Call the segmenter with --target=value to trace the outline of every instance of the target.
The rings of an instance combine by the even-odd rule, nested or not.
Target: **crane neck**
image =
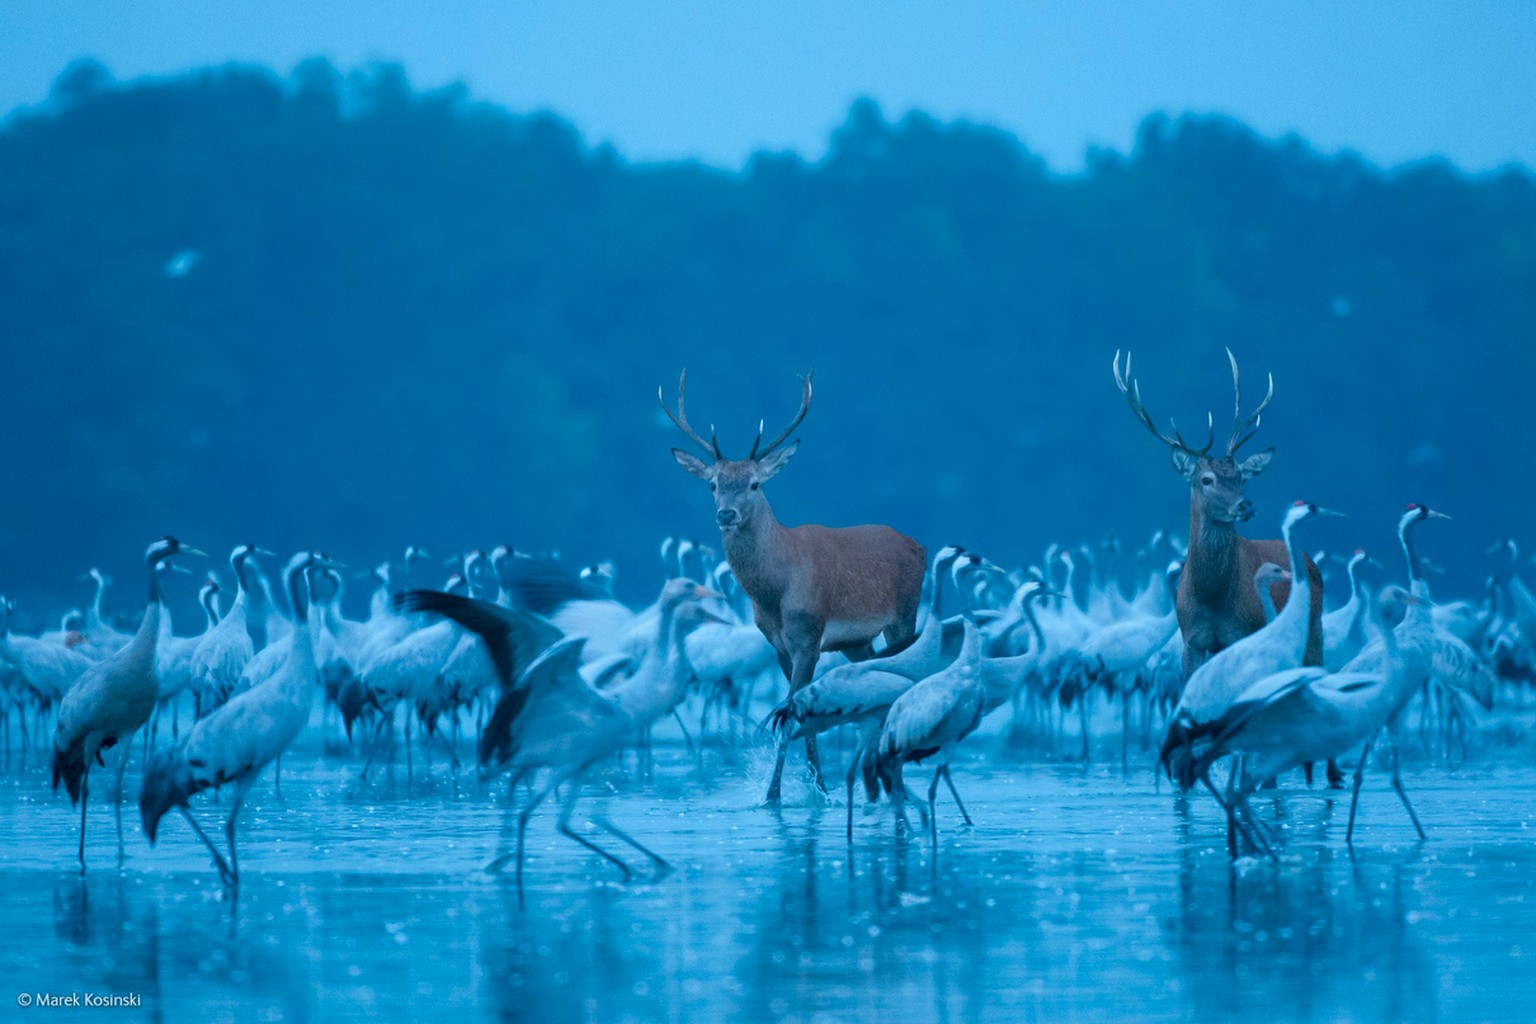
[[[1350,583],[1351,599],[1363,602],[1365,598],[1363,581],[1359,578],[1358,567],[1363,559],[1351,559],[1347,569]]]
[[[1024,613],[1037,643],[1036,653],[1043,652],[1046,646],[1046,638],[1030,599],[1026,599],[1023,606]]]
[[[1312,596],[1311,580],[1309,575],[1306,554],[1293,540],[1294,521],[1287,519],[1282,528],[1282,534],[1289,558],[1291,575],[1290,592],[1284,606],[1275,617],[1275,621],[1290,624],[1300,621],[1305,624],[1310,620]]]
[[[163,608],[158,575],[158,567],[161,559],[157,558],[149,564],[147,602],[139,627],[130,643],[128,649],[130,656],[135,655],[153,657],[156,642],[158,637]]]
[[[1413,538],[1413,528],[1419,520],[1416,516],[1408,519],[1400,525],[1399,532],[1400,541],[1407,563],[1410,586],[1420,579],[1420,567]]]

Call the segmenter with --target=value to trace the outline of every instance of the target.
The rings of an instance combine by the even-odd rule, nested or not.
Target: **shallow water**
[[[554,832],[555,810],[537,813],[530,829],[524,906],[509,878],[482,872],[504,833],[502,801],[464,776],[456,788],[441,762],[408,787],[403,765],[362,784],[355,763],[304,747],[284,760],[280,800],[268,772],[252,793],[240,830],[243,877],[239,900],[229,900],[186,822],[169,815],[155,849],[140,834],[135,806],[125,805],[127,861],[118,869],[108,803],[94,801],[86,878],[75,867],[77,813],[49,789],[44,765],[10,766],[0,779],[0,975],[7,1018],[21,993],[139,994],[142,1008],[73,1011],[107,1019],[304,1021],[458,1014],[461,1020],[991,1020],[1154,1021],[1191,1019],[1396,1021],[1529,1019],[1529,944],[1536,955],[1536,768],[1496,761],[1411,766],[1404,774],[1431,838],[1419,845],[1383,774],[1368,776],[1355,857],[1342,844],[1347,802],[1294,784],[1258,806],[1285,826],[1281,862],[1227,859],[1222,821],[1209,798],[1178,801],[1144,769],[1007,761],[982,737],[954,774],[977,825],[967,828],[942,795],[937,864],[924,837],[898,838],[887,808],[856,817],[853,849],[843,839],[844,807],[795,796],[778,815],[754,805],[762,786],[760,753],[744,768],[707,751],[702,769],[682,747],[658,744],[653,774],[600,772],[573,822],[590,835],[589,815],[599,809],[676,867],[663,881],[621,884],[617,870]],[[200,802],[199,819],[216,829],[222,807]],[[911,771],[912,789],[925,792],[927,772]]]

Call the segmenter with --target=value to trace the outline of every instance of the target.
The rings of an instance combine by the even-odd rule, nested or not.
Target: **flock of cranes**
[[[1373,744],[1389,742],[1392,785],[1422,838],[1397,762],[1411,726],[1447,744],[1535,663],[1536,600],[1519,580],[1513,543],[1483,602],[1435,602],[1417,548],[1417,528],[1443,514],[1411,503],[1398,521],[1404,581],[1374,593],[1367,572],[1387,572],[1361,551],[1344,561],[1349,589],[1329,608],[1319,562],[1302,548],[1309,521],[1338,514],[1301,500],[1284,510],[1278,541],[1251,541],[1234,530],[1254,513],[1242,485],[1265,467],[1268,451],[1237,460],[1274,391],[1245,419],[1234,359],[1235,422],[1224,455],[1156,429],[1129,368],[1116,354],[1114,377],[1139,421],[1168,446],[1191,491],[1190,541],[1158,535],[1127,565],[1116,546],[1048,549],[1037,564],[1010,572],[979,553],[948,545],[933,554],[889,527],[783,527],[774,517],[762,486],[788,464],[812,396],[809,376],[791,426],[735,461],[687,424],[684,375],[673,420],[703,456],[674,448],[679,465],[710,485],[724,553],[672,538],[663,544],[664,580],[652,605],[634,610],[613,598],[611,564],[579,569],[503,547],[464,554],[440,590],[410,585],[433,562],[417,547],[375,569],[367,617],[347,618],[343,604],[347,568],[319,551],[297,552],[270,578],[277,555],[244,543],[229,553],[227,576],[209,572],[200,587],[201,631],[173,633],[163,589],[207,555],[166,536],[146,549],[147,601],[133,633],[116,630],[105,613],[108,580],[97,572],[90,611],[67,615],[59,630],[33,637],[10,632],[12,606],[0,598],[0,697],[7,745],[51,745],[53,783],[78,804],[82,872],[92,769],[110,770],[120,859],[125,764],[142,758],[138,811],[151,844],[174,809],[204,843],[228,886],[239,887],[238,817],[249,790],[307,728],[345,732],[365,773],[402,735],[408,776],[413,746],[446,749],[456,771],[463,732],[472,734],[481,779],[506,775],[517,817],[516,846],[491,863],[522,881],[524,836],[535,811],[554,796],[558,831],[632,878],[633,864],[572,824],[585,773],[631,749],[646,754],[652,727],[673,718],[689,743],[754,743],[762,725],[778,736],[777,762],[765,800],[778,803],[790,742],[803,741],[811,783],[824,790],[817,737],[844,732],[846,836],[853,841],[855,803],[888,800],[899,829],[909,829],[912,802],[937,856],[940,783],[970,824],[954,775],[958,754],[989,715],[1007,715],[1002,742],[1042,743],[1087,759],[1106,721],[1118,720],[1121,758],[1162,729],[1158,762],[1181,791],[1204,786],[1226,812],[1228,849],[1274,855],[1280,839],[1248,798],[1286,772],[1323,762],[1334,786],[1347,779],[1339,763],[1354,762],[1349,832]],[[197,820],[194,796],[230,785],[223,851]],[[661,878],[671,867],[639,840],[597,815],[596,830],[645,858],[647,878]],[[929,771],[925,800],[909,798],[905,773],[913,764]]]

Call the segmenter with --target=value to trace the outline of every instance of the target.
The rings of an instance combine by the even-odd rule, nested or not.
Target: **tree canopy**
[[[1277,392],[1255,446],[1276,445],[1274,469],[1249,489],[1261,508],[1250,534],[1271,535],[1283,504],[1303,496],[1352,513],[1352,535],[1383,545],[1403,501],[1428,501],[1462,522],[1431,550],[1474,573],[1494,536],[1524,530],[1536,488],[1512,470],[1534,438],[1523,382],[1536,379],[1536,181],[1524,167],[1473,177],[1437,161],[1384,171],[1353,155],[1319,155],[1298,138],[1267,139],[1223,117],[1149,117],[1130,152],[1093,152],[1083,173],[1056,174],[1007,132],[913,113],[892,122],[872,102],[856,102],[822,158],[762,152],[741,169],[631,162],[550,113],[509,113],[453,89],[418,92],[395,65],[342,71],[308,60],[287,76],[244,66],[121,84],[94,64],[68,69],[46,103],[0,125],[0,313],[8,369],[0,411],[0,590],[79,602],[75,571],[97,561],[129,573],[148,539],[169,532],[211,550],[248,539],[270,547],[320,546],[359,566],[421,543],[435,552],[500,543],[618,561],[634,597],[650,587],[663,534],[712,536],[708,491],[674,467],[667,448],[684,442],[662,415],[654,392],[689,367],[691,419],[716,426],[728,453],[744,452],[762,418],[774,432],[796,408],[799,374],[815,366],[817,387],[800,454],[769,492],[784,522],[889,522],[932,546],[955,541],[1021,562],[1052,540],[1142,539],[1159,527],[1182,529],[1187,493],[1163,452],[1126,411],[1108,366],[1115,349],[1133,348],[1149,408],[1188,426],[1212,408],[1220,434],[1231,400],[1223,346],[1237,354],[1252,404],[1272,371]]]

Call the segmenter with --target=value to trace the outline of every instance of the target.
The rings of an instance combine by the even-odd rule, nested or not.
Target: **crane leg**
[[[1088,690],[1085,684],[1078,694],[1079,711],[1082,733],[1082,755],[1085,765],[1090,759],[1089,717],[1088,708]]]
[[[1362,751],[1360,761],[1355,771],[1354,776],[1346,837],[1346,845],[1352,847],[1352,836],[1355,823],[1359,797],[1362,786],[1364,769],[1372,747],[1372,743],[1367,743]]]
[[[204,843],[212,856],[222,879],[226,884],[230,884],[233,877],[230,867],[224,856],[217,848],[198,823],[186,806],[182,805],[179,809],[200,840]]]
[[[225,832],[230,855],[229,867],[231,888],[237,895],[239,886],[238,857],[236,839],[236,829],[237,821],[248,787],[247,785],[240,785],[237,789],[231,810],[226,822]]]
[[[852,847],[853,837],[853,811],[855,786],[867,751],[874,738],[874,734],[860,736],[854,747],[846,777],[847,806],[846,811],[846,834],[848,845]]]
[[[931,778],[927,796],[929,833],[932,855],[935,866],[937,858],[937,829],[936,796],[939,781],[942,775],[942,768],[936,771]]]
[[[621,870],[623,881],[628,882],[634,873],[624,861],[573,830],[569,824],[580,790],[579,782],[574,781],[563,801],[557,827],[559,832],[607,860]]]
[[[383,741],[383,737],[386,727],[391,724],[389,718],[381,713],[379,724],[376,730],[374,740],[370,747],[370,751],[360,774],[361,779],[366,780],[368,772],[378,753]]]
[[[1128,768],[1128,748],[1131,725],[1130,719],[1131,715],[1129,691],[1122,686],[1119,694],[1121,702],[1121,750],[1122,772]]]
[[[1415,811],[1410,802],[1400,776],[1399,751],[1396,745],[1393,747],[1393,758],[1392,785],[1409,816],[1417,832],[1420,842],[1426,840],[1426,834]]]
[[[847,843],[851,848],[853,841],[853,814],[854,790],[860,762],[859,758],[860,752],[856,751],[846,775],[846,797],[847,801],[846,814],[846,833]]]
[[[78,855],[81,875],[86,874],[85,849],[86,825],[87,818],[89,765],[87,771],[82,777],[81,786],[81,815],[79,845]]]
[[[1244,829],[1244,823],[1235,817],[1233,806],[1212,783],[1207,773],[1202,773],[1199,780],[1207,789],[1228,817],[1229,830],[1235,825],[1239,829]],[[1234,858],[1237,857],[1235,836],[1229,831],[1229,848]],[[1251,842],[1257,847],[1261,846],[1267,850],[1269,847],[1249,832],[1248,835]]]
[[[1228,780],[1225,796],[1220,801],[1225,808],[1227,820],[1227,844],[1231,858],[1235,860],[1239,857],[1239,847],[1237,827],[1238,821],[1235,808],[1234,795],[1237,777],[1240,773],[1240,759],[1234,761]]]
[[[500,874],[507,864],[515,859],[517,863],[517,876],[519,887],[521,883],[521,866],[526,828],[533,812],[554,788],[553,784],[533,793],[528,801],[517,815],[517,827],[515,845],[515,853],[501,852],[482,869],[489,874]],[[516,787],[522,774],[515,774],[508,780],[507,799],[507,810],[509,815],[513,806]]]
[[[696,748],[690,733],[678,709],[674,708],[672,714],[681,732],[690,756],[702,758],[702,750]],[[701,743],[702,741],[702,729],[701,731]]]
[[[940,772],[962,816],[964,823],[968,826],[973,826],[974,824],[963,803],[954,784],[949,765],[945,764],[940,768]]]
[[[122,830],[121,808],[123,793],[123,783],[126,766],[131,747],[131,741],[123,744],[120,753],[115,779],[113,799],[117,838],[118,860],[120,866],[124,861],[125,853]]]
[[[1248,801],[1248,790],[1239,788],[1236,798],[1236,806],[1242,818],[1247,821],[1250,831],[1250,836],[1255,841],[1255,845],[1274,861],[1279,859],[1267,837],[1270,833],[1267,825],[1254,817],[1251,807]]]
[[[599,815],[593,817],[593,823],[602,830],[639,852],[651,861],[655,869],[651,881],[658,881],[670,874],[673,868],[667,861],[620,829],[605,817]]]

